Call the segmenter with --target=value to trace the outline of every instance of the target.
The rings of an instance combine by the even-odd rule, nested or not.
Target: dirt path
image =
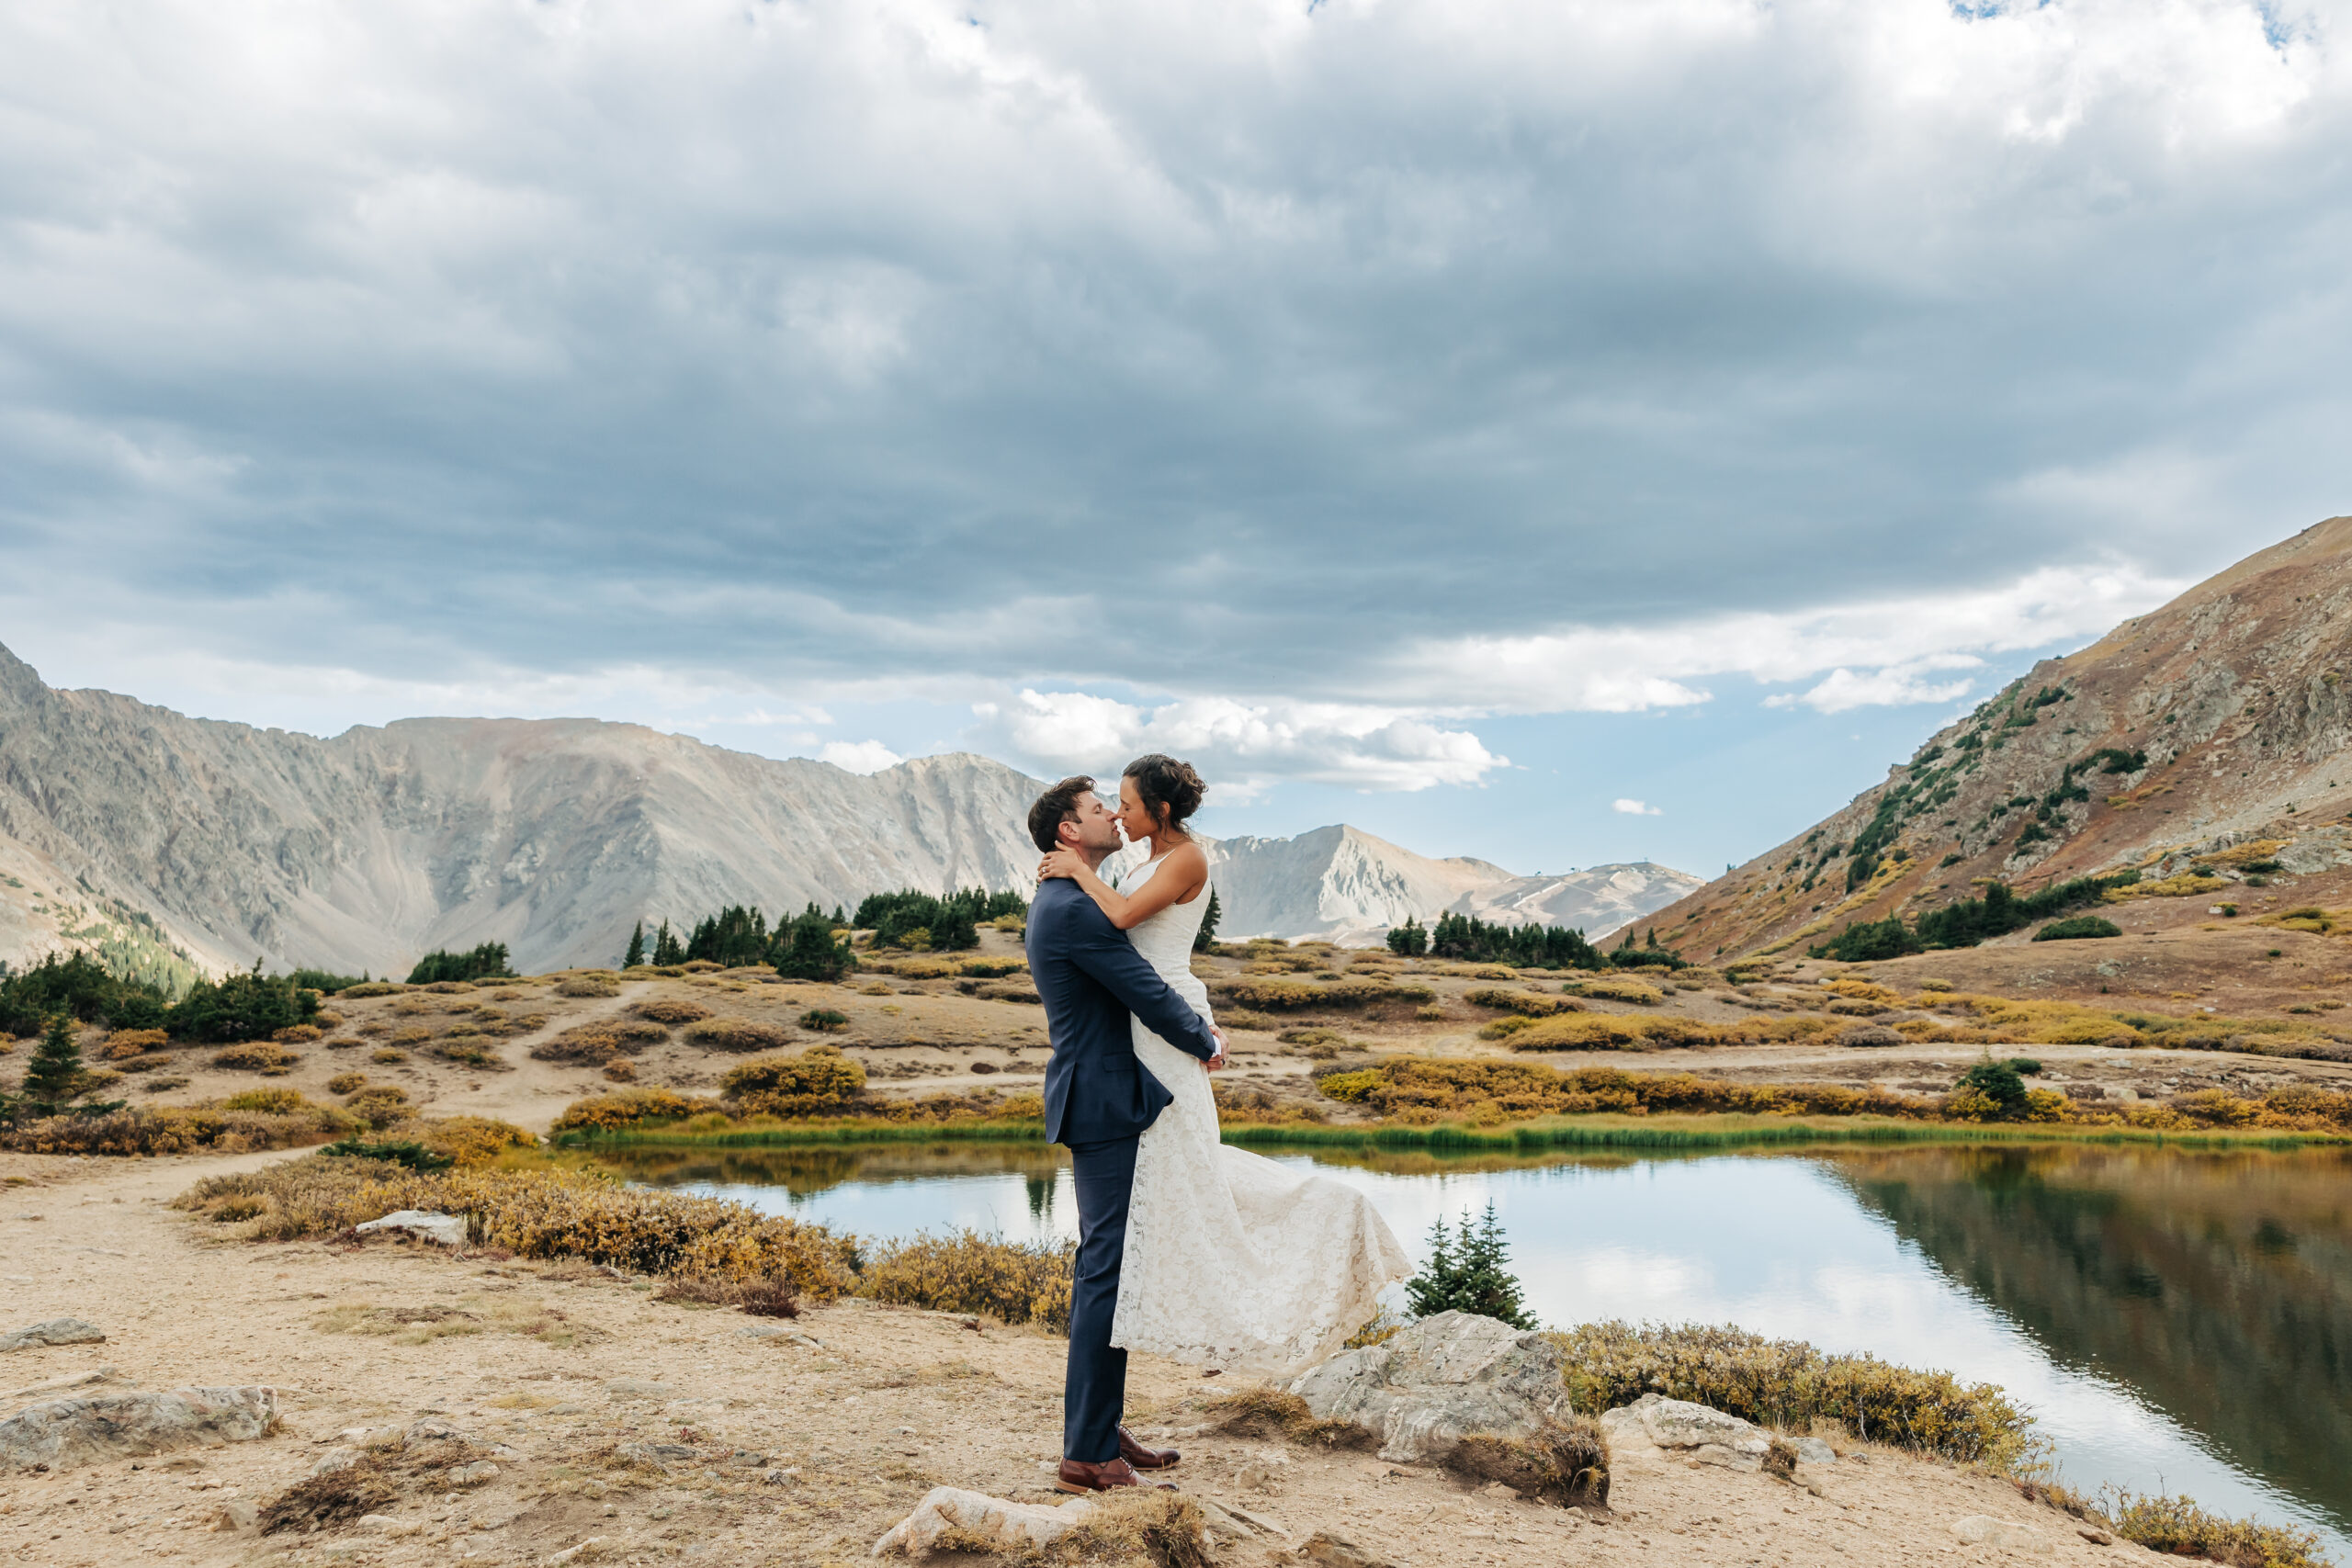
[[[1043,1502],[1059,1436],[1060,1340],[932,1314],[844,1303],[785,1325],[654,1301],[650,1284],[379,1244],[362,1250],[234,1243],[164,1205],[197,1177],[285,1156],[128,1162],[0,1157],[0,1327],[73,1314],[107,1328],[106,1345],[36,1348],[0,1357],[0,1386],[14,1388],[110,1364],[125,1387],[272,1382],[285,1393],[285,1431],[271,1438],[176,1456],[0,1480],[0,1559],[42,1564],[537,1563],[594,1537],[602,1562],[850,1564],[934,1483]],[[1611,1520],[1476,1492],[1431,1472],[1340,1454],[1202,1435],[1200,1408],[1219,1385],[1174,1364],[1138,1357],[1131,1387],[1138,1425],[1181,1436],[1184,1488],[1268,1518],[1284,1536],[1218,1546],[1219,1564],[1270,1565],[1317,1530],[1340,1531],[1402,1568],[1601,1563],[2108,1562],[2152,1554],[2085,1543],[2062,1516],[2023,1502],[2007,1483],[1878,1450],[1810,1472],[1820,1494],[1642,1451],[1618,1454]],[[398,1429],[424,1416],[447,1421],[482,1445],[503,1445],[497,1478],[469,1492],[414,1491],[384,1511],[388,1524],[274,1537],[214,1528],[228,1499],[265,1500],[302,1477],[348,1428]],[[1951,1525],[1981,1514],[2031,1530],[2048,1554],[1963,1546]],[[401,1326],[365,1314],[380,1308],[468,1314]]]

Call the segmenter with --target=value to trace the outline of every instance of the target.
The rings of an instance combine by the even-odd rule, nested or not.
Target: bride
[[[1132,1021],[1135,1051],[1142,1065],[1174,1098],[1139,1137],[1111,1344],[1206,1366],[1278,1376],[1323,1359],[1377,1314],[1379,1292],[1412,1273],[1408,1255],[1368,1201],[1352,1188],[1220,1142],[1216,1107],[1204,1064]],[[1183,826],[1205,795],[1202,779],[1189,764],[1154,753],[1128,764],[1120,782],[1118,823],[1127,840],[1148,846],[1148,858],[1113,888],[1069,847],[1046,854],[1039,875],[1073,879],[1174,990],[1209,1021],[1207,988],[1191,970],[1192,951],[1208,902],[1209,869],[1204,850]]]

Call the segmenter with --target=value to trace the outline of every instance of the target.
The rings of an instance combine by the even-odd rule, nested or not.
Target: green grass
[[[1876,1118],[1801,1118],[1749,1115],[1635,1116],[1597,1115],[1544,1118],[1491,1128],[1448,1122],[1430,1125],[1228,1124],[1223,1139],[1233,1145],[1352,1148],[1421,1148],[1510,1151],[1587,1148],[1686,1150],[1848,1144],[2095,1144],[2292,1149],[2352,1143],[2339,1134],[2263,1131],[2162,1131],[2099,1126],[1922,1122]],[[703,1131],[655,1126],[596,1134],[571,1133],[555,1141],[562,1146],[589,1148],[631,1146],[752,1147],[890,1142],[1043,1142],[1043,1122],[896,1123],[836,1120],[794,1126]]]

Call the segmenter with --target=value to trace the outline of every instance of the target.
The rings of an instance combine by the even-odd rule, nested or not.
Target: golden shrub
[[[782,1026],[737,1018],[716,1018],[689,1024],[683,1032],[685,1042],[707,1049],[731,1052],[771,1051],[793,1043],[792,1033]]]
[[[842,1114],[864,1091],[867,1079],[865,1069],[833,1046],[819,1044],[795,1055],[760,1056],[734,1066],[722,1076],[722,1097],[744,1113],[795,1117]]]
[[[0,1147],[31,1153],[129,1156],[175,1154],[204,1150],[229,1153],[322,1144],[347,1134],[356,1124],[335,1108],[314,1107],[289,1115],[206,1107],[123,1110],[102,1116],[72,1116],[40,1119],[0,1127]]]
[[[378,1085],[357,1090],[345,1100],[344,1110],[373,1130],[379,1131],[409,1115],[409,1098],[405,1090],[394,1085]]]
[[[691,1099],[662,1088],[646,1087],[574,1101],[553,1122],[549,1133],[615,1131],[645,1122],[682,1120],[720,1109],[715,1101]]]
[[[570,976],[557,983],[553,989],[557,996],[571,998],[598,998],[616,997],[619,993],[619,982],[616,976],[605,974],[586,974]]]
[[[397,995],[405,991],[407,987],[400,983],[369,981],[345,987],[337,993],[338,999],[363,999]]]
[[[109,1034],[100,1048],[99,1055],[106,1060],[125,1060],[143,1055],[150,1051],[164,1049],[169,1045],[169,1036],[166,1031],[160,1029],[143,1030],[118,1030]]]
[[[368,1080],[363,1072],[353,1071],[339,1074],[329,1079],[327,1086],[330,1092],[340,1095],[347,1095],[366,1087]]]
[[[1663,994],[1656,988],[1636,981],[1612,977],[1568,981],[1561,987],[1566,994],[1645,1006],[1658,1005],[1663,999]]]
[[[414,1130],[417,1140],[435,1151],[451,1156],[460,1168],[492,1165],[508,1148],[535,1148],[538,1137],[520,1126],[497,1119],[469,1114],[424,1121]]]
[[[246,1090],[229,1096],[220,1103],[224,1110],[259,1111],[279,1115],[293,1114],[315,1108],[300,1091],[291,1089],[277,1088]]]
[[[1067,1330],[1075,1247],[1073,1242],[1012,1243],[967,1230],[947,1236],[922,1235],[882,1244],[866,1261],[856,1293],[870,1299],[940,1311],[989,1315],[1007,1324],[1034,1323],[1059,1331]]]
[[[249,1234],[256,1240],[290,1240],[332,1235],[394,1209],[419,1208],[464,1216],[481,1242],[532,1258],[574,1258],[644,1273],[787,1280],[803,1297],[831,1302],[853,1283],[854,1243],[818,1227],[768,1215],[728,1201],[636,1188],[582,1172],[459,1168],[425,1174],[373,1162],[307,1156],[244,1174],[207,1179],[174,1201],[182,1208],[201,1210],[223,1196],[256,1196],[268,1202]]]
[[[658,1023],[673,1026],[698,1021],[712,1017],[710,1010],[690,999],[657,998],[638,1002],[628,1010]]]
[[[1534,1019],[1583,1010],[1581,1003],[1572,998],[1497,988],[1478,988],[1465,992],[1464,999],[1472,1005],[1493,1010],[1501,1010],[1526,1018]]]
[[[267,1076],[277,1076],[288,1071],[301,1059],[300,1055],[275,1042],[249,1042],[218,1053],[210,1059],[212,1066],[232,1070],[253,1071]]]

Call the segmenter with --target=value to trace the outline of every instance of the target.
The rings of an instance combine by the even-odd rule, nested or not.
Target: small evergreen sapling
[[[1431,1227],[1430,1260],[1423,1272],[1407,1282],[1406,1289],[1411,1311],[1419,1318],[1453,1309],[1496,1319],[1521,1329],[1534,1329],[1540,1325],[1523,1304],[1521,1285],[1509,1270],[1507,1245],[1491,1200],[1475,1229],[1466,1210],[1451,1235],[1442,1216]]]
[[[23,1107],[34,1116],[58,1115],[79,1091],[85,1072],[72,1014],[62,1012],[51,1016],[28,1063],[21,1089]]]
[[[646,942],[641,919],[636,923],[626,949],[622,964],[623,968],[639,966],[645,963]]]
[[[1216,888],[1212,886],[1208,902],[1201,925],[1193,942],[1193,952],[1206,952],[1213,943],[1216,931],[1221,917],[1221,910]]]

